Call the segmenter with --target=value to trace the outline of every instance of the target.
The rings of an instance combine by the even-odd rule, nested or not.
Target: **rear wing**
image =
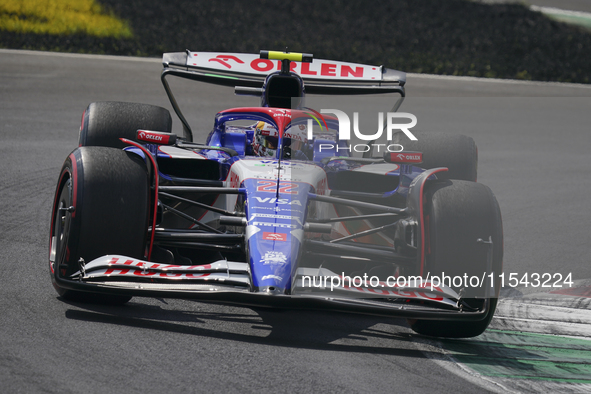
[[[268,73],[281,70],[281,60],[261,59],[260,54],[205,52],[195,52],[187,51],[176,53],[164,53],[163,58],[164,73],[200,81],[227,86],[238,86],[261,87]],[[406,73],[381,66],[375,66],[321,59],[315,59],[311,62],[291,62],[291,70],[301,76],[306,86],[306,93],[313,94],[371,94],[397,92],[404,96],[404,85],[406,81]]]
[[[192,52],[188,51],[163,54],[163,69],[161,79],[167,94],[176,113],[183,124],[185,138],[192,141],[192,132],[177,103],[166,80],[169,75],[212,84],[257,90],[263,87],[264,81],[269,74],[282,69],[282,61],[275,58],[262,58],[260,54],[205,52]],[[406,73],[381,66],[375,66],[353,63],[319,59],[312,59],[312,55],[305,55],[311,58],[302,60],[296,59],[289,64],[290,70],[300,76],[304,80],[306,94],[343,95],[375,94],[386,93],[399,93],[403,98],[405,94]]]

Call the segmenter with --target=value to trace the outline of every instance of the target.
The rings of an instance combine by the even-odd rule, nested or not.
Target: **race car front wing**
[[[441,285],[434,288],[428,282],[410,283],[402,287],[375,288],[367,285],[351,286],[344,282],[336,286],[327,285],[326,278],[339,276],[325,269],[300,268],[294,273],[293,286],[290,294],[272,292],[267,289],[263,292],[253,292],[248,264],[223,260],[208,264],[186,266],[154,263],[117,255],[106,255],[87,263],[80,261],[80,270],[66,279],[56,275],[56,282],[64,289],[119,295],[190,299],[196,299],[207,302],[263,307],[299,309],[317,309],[375,315],[387,317],[400,317],[416,319],[439,320],[478,321],[486,317],[491,306],[491,298],[485,298],[480,309],[470,308],[453,289]],[[324,277],[325,286],[314,286],[309,283],[321,282]]]

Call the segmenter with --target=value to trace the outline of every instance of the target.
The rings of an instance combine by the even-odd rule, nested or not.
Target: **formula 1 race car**
[[[381,67],[317,59],[309,54],[263,51],[259,54],[189,52],[163,55],[162,83],[183,128],[182,135],[173,134],[170,111],[153,105],[118,102],[92,102],[83,114],[78,147],[66,158],[57,183],[50,234],[50,270],[52,282],[60,296],[68,300],[123,304],[133,296],[184,298],[251,306],[321,309],[406,318],[415,333],[442,337],[469,337],[481,334],[489,324],[496,308],[503,251],[501,212],[491,189],[477,182],[477,148],[472,138],[462,135],[410,132],[416,120],[413,114],[396,112],[404,97],[405,73]],[[235,88],[236,94],[260,97],[261,106],[233,108],[218,112],[206,141],[194,143],[192,130],[167,82],[170,76]],[[383,93],[401,95],[378,134],[387,131],[385,144],[376,143],[379,136],[360,134],[354,118],[354,132],[364,143],[353,145],[347,113],[334,109],[313,109],[305,106],[305,94],[365,96]],[[395,119],[410,118],[411,124],[395,125]]]

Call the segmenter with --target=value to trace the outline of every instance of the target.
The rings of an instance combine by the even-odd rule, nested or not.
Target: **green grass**
[[[85,34],[98,37],[128,38],[133,36],[132,31],[127,23],[105,12],[102,7],[93,0],[0,0],[0,31],[19,33],[48,34],[55,35]]]

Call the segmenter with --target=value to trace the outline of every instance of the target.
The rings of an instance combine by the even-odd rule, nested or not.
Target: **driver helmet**
[[[276,157],[276,153],[278,148],[278,131],[274,126],[260,120],[255,127],[255,134],[253,140],[253,150],[256,156],[265,157]],[[284,146],[283,153],[283,157],[287,159],[307,159],[307,157],[302,151],[305,147],[308,141],[307,136],[307,131],[305,125],[293,125],[284,132],[283,140]]]

